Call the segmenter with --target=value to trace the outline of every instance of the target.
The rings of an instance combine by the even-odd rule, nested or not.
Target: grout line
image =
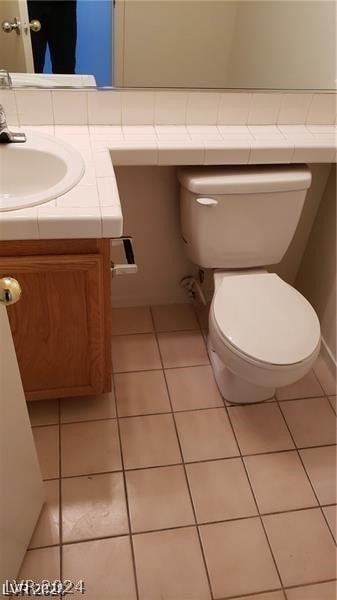
[[[126,479],[126,474],[124,466],[124,461],[122,441],[119,422],[117,401],[115,384],[113,375],[112,377],[112,383],[115,401],[115,406],[117,422],[117,428],[121,459],[125,500],[127,515],[129,534],[128,534],[130,545],[134,578],[135,587],[136,595],[137,600],[139,600],[139,592],[137,575],[135,555],[132,532],[131,523],[130,508],[129,504],[128,491]]]
[[[281,408],[277,402],[281,414],[293,442],[299,459],[301,463],[308,480],[318,504],[318,508],[320,511],[326,524],[327,528],[333,539],[334,543],[336,542],[332,533],[327,519],[325,515],[313,484],[308,473],[303,460],[291,431],[285,416]]]
[[[118,418],[121,419],[169,414],[173,411],[173,413],[182,413],[203,411],[220,409],[224,409],[224,399],[222,403],[215,406],[214,405],[199,407],[191,407],[191,408],[162,411],[139,413],[124,415],[119,415]],[[230,409],[238,407],[253,406],[263,404],[294,402],[298,400],[310,400],[314,399],[327,398],[331,406],[331,403],[328,396],[310,396],[277,400],[276,396],[269,400],[249,403],[229,403],[225,405]],[[79,420],[62,421],[62,418],[57,418],[60,420],[49,423],[31,424],[32,429],[44,427],[49,427],[61,425],[66,425],[100,421],[107,420],[117,420],[117,415],[109,417],[83,418]],[[134,371],[119,373],[115,373],[115,375],[122,374],[135,374],[147,372],[162,372],[162,369],[154,369],[156,370],[144,371]],[[178,367],[166,369],[167,370],[171,370],[177,368],[196,368],[208,365],[198,365],[191,367]],[[300,449],[332,445],[336,445],[332,443],[327,444],[321,444],[318,446],[306,446]],[[116,392],[116,405],[117,403],[117,394]],[[333,405],[332,409],[335,414],[335,412]]]
[[[245,462],[241,450],[235,430],[230,418],[228,408],[225,404],[227,415],[227,417],[231,427],[234,438],[239,449],[241,461],[245,472],[250,489],[255,503],[258,514],[258,517],[266,539],[271,555],[283,592],[284,594],[284,587],[280,572],[277,563],[276,559],[273,552],[272,547],[267,534],[260,511],[256,496],[255,495]]]
[[[248,515],[248,516],[225,519],[220,519],[212,521],[204,521],[179,525],[176,525],[154,529],[147,529],[136,531],[131,531],[131,536],[138,536],[142,535],[168,531],[172,531],[178,529],[195,528],[226,523],[253,520],[259,518],[259,514]],[[62,544],[54,543],[56,544],[49,544],[41,546],[35,546],[28,549],[28,551],[52,547],[67,546],[84,542],[98,541],[104,539],[112,539],[122,537],[130,537],[130,532],[126,533],[122,533],[110,534],[106,536],[102,536],[87,538],[76,539],[62,542]],[[302,512],[320,508],[315,505],[313,506],[297,509],[292,509],[285,511],[269,513],[261,513],[261,516],[269,516],[297,512]]]
[[[169,401],[170,402],[172,418],[175,430],[178,445],[182,461],[183,470],[184,470],[185,479],[188,491],[194,518],[196,529],[196,533],[198,537],[200,549],[203,561],[211,599],[214,600],[210,576],[208,569],[205,555],[197,520],[196,512],[193,500],[193,498],[188,478],[182,449],[172,405],[171,397],[168,384],[164,367],[163,360],[160,348],[157,332],[155,334],[157,344],[164,377]],[[150,306],[150,313],[154,325],[154,317],[153,312]]]
[[[63,563],[62,540],[62,534],[63,536],[62,527],[62,476],[61,478],[62,472],[62,456],[61,433],[61,403],[58,399],[58,408],[59,422],[58,427],[59,459],[59,484],[58,488],[59,494],[59,533],[58,531],[59,537],[59,544],[60,544],[59,548],[60,570],[60,580],[63,581]]]
[[[286,586],[288,587],[284,591],[301,588],[303,587],[308,588],[319,584],[330,583],[336,583],[336,578],[332,579],[320,580],[317,581],[303,584],[303,583],[290,586]]]
[[[331,396],[327,396],[328,401],[334,413],[335,414],[337,415],[335,406],[334,405],[330,398],[331,398]]]
[[[170,370],[181,369],[192,368],[196,368],[204,366],[210,366],[210,362],[204,362],[206,363],[201,363],[190,365],[192,364],[174,366],[170,367],[166,365],[163,369],[161,368],[140,369],[125,371],[113,371],[113,375],[122,375],[130,373],[139,373],[153,371],[160,371],[164,370],[165,371]]]
[[[326,395],[325,390],[324,390],[322,385],[320,381],[313,368],[312,367],[311,371],[313,374],[314,378],[318,384],[324,395]]]
[[[239,453],[227,456],[192,460],[183,460],[185,465],[209,462],[213,462],[225,460],[230,460],[234,458],[246,458],[258,456],[264,456],[290,452],[296,452],[296,447],[292,448],[289,448],[267,452],[248,454]],[[53,481],[61,479],[67,479],[83,477],[116,473],[121,473],[123,469],[114,469],[116,470],[99,471],[69,475],[58,477],[45,478],[43,481]],[[125,472],[129,472],[149,469],[162,468],[167,468],[181,465],[184,463],[174,462],[176,463],[161,464],[133,467],[124,468]],[[336,444],[328,444],[328,445],[312,447],[298,448],[298,450],[315,449],[317,448],[336,447]],[[335,503],[325,503],[321,506],[330,506],[335,505]],[[168,415],[172,413],[164,413]],[[282,513],[286,511],[278,511]]]

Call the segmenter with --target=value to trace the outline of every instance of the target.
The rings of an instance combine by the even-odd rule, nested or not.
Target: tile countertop
[[[337,128],[333,125],[322,125],[192,126],[51,126],[22,127],[24,131],[41,131],[59,137],[77,149],[85,160],[86,170],[82,180],[69,192],[52,201],[39,206],[22,210],[2,212],[0,216],[0,240],[94,238],[107,238],[120,237],[123,232],[123,218],[113,165],[170,165],[197,164],[204,165],[292,163],[298,162],[321,163],[337,162]]]

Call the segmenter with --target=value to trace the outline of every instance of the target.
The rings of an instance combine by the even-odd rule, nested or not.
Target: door
[[[16,18],[20,25],[18,33],[14,30],[8,33],[4,32],[1,26],[0,27],[0,69],[5,69],[10,72],[27,73],[34,73],[34,68],[31,39],[31,35],[29,25],[28,10],[26,0],[0,0],[0,24],[6,21],[12,22]]]
[[[9,296],[2,294],[0,284],[0,587],[5,580],[15,578],[18,574],[23,559],[42,507],[43,501],[43,486],[25,399],[6,309],[4,302]]]

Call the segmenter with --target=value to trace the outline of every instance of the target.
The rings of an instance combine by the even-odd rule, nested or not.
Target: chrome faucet
[[[0,88],[12,88],[12,81],[11,77],[9,73],[6,69],[0,69]]]
[[[6,143],[4,144],[15,143],[22,143],[26,141],[26,134],[19,132],[14,132],[10,131],[7,124],[5,112],[3,107],[0,103],[0,143]]]

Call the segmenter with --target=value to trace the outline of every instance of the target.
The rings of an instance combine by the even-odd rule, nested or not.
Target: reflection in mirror
[[[336,89],[336,4],[334,0],[70,0],[0,0],[0,67],[12,73],[13,84],[53,86],[97,86],[135,87],[291,89]]]
[[[90,86],[94,85],[107,86],[112,85],[112,0],[0,0],[0,69],[7,69],[11,74],[13,85],[34,85],[46,87],[62,86]]]

